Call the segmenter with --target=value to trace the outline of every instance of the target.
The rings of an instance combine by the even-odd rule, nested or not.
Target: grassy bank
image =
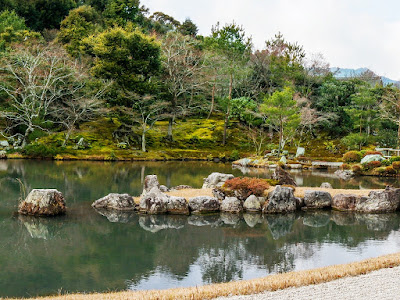
[[[248,295],[261,293],[265,291],[273,291],[293,287],[297,287],[328,282],[345,277],[354,276],[365,274],[384,268],[391,268],[400,265],[400,253],[379,257],[342,265],[335,265],[327,267],[309,270],[272,275],[262,278],[257,279],[217,284],[188,288],[180,288],[164,290],[134,291],[136,292],[114,292],[98,294],[79,294],[63,295],[39,298],[45,300],[49,299],[70,300],[74,299],[78,300],[95,299],[173,299],[210,299],[221,296],[242,295]]]

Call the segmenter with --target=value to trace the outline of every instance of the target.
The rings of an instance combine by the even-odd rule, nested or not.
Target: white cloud
[[[201,34],[208,35],[212,26],[219,20],[222,24],[234,21],[244,27],[247,33],[253,37],[253,41],[256,48],[262,48],[265,40],[272,38],[278,31],[282,32],[285,38],[292,42],[298,42],[309,53],[321,52],[332,66],[347,68],[367,67],[379,74],[400,80],[400,40],[398,36],[400,29],[400,15],[396,13],[400,8],[400,1],[388,0],[377,1],[373,0],[253,0],[242,1],[234,0],[229,1],[221,0],[186,1],[182,0],[142,0],[141,3],[150,8],[151,12],[162,11],[182,21],[189,16],[198,25]]]

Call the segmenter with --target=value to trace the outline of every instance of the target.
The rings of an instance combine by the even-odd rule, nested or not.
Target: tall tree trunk
[[[282,148],[283,131],[282,124],[283,126],[282,122],[282,118],[280,121],[279,137],[278,155],[278,157],[280,156]]]
[[[143,129],[142,134],[142,152],[146,152],[146,133]]]
[[[216,82],[216,78],[215,76],[213,85],[212,90],[212,94],[211,105],[209,113],[207,119],[209,119],[214,109],[215,102],[215,98]]]
[[[65,147],[69,139],[72,132],[72,129],[68,129],[66,135],[62,144],[62,147]]]
[[[23,149],[27,144],[28,137],[29,135],[33,130],[34,129],[30,126],[29,125],[27,129],[26,129],[22,143],[22,145]]]
[[[400,147],[400,119],[398,122],[398,127],[399,125],[398,130],[398,146],[397,144],[398,148],[397,146],[398,150]]]
[[[173,126],[175,119],[175,115],[174,115],[169,119],[168,130],[167,136],[170,141],[174,140],[173,139]]]
[[[232,96],[233,82],[233,74],[230,74],[229,90],[228,99],[227,111],[226,112],[224,126],[223,138],[223,142],[222,145],[224,146],[226,145],[227,135],[227,130],[230,114],[230,109]]]

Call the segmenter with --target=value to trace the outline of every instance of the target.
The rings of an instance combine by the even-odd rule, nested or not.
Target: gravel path
[[[321,284],[307,286],[296,288],[290,288],[273,292],[266,292],[258,295],[238,296],[217,299],[242,300],[249,300],[258,299],[265,300],[269,299],[280,300],[307,300],[311,299],[336,300],[348,299],[355,300],[365,300],[369,299],[380,300],[385,300],[400,299],[400,293],[399,289],[400,283],[400,267],[394,267],[396,268],[384,269],[372,272],[368,274],[354,277],[349,277]]]

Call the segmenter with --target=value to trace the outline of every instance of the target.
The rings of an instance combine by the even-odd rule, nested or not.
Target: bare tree
[[[52,45],[45,47],[38,45],[30,48],[19,47],[1,60],[0,67],[0,91],[4,92],[7,96],[8,110],[0,112],[0,116],[7,120],[7,126],[5,131],[0,132],[5,136],[17,137],[22,139],[22,147],[27,144],[28,135],[36,129],[47,131],[51,122],[50,118],[51,110],[56,102],[63,98],[67,98],[74,99],[75,95],[85,86],[82,79],[84,75],[80,72],[77,64],[68,57],[62,48]],[[17,127],[23,127],[23,133],[15,131]]]
[[[204,66],[201,51],[196,48],[197,41],[189,36],[184,36],[176,32],[169,32],[163,41],[162,48],[162,67],[163,65],[165,75],[163,79],[171,96],[170,114],[168,130],[168,137],[172,140],[172,129],[175,118],[187,109],[187,104],[181,97],[186,94],[193,94],[195,90],[199,89],[202,84],[202,80],[199,80],[200,73]]]
[[[385,119],[389,120],[395,123],[398,127],[398,145],[400,148],[400,90],[396,88],[391,88],[389,89],[388,89],[381,102],[380,107],[381,117]]]

